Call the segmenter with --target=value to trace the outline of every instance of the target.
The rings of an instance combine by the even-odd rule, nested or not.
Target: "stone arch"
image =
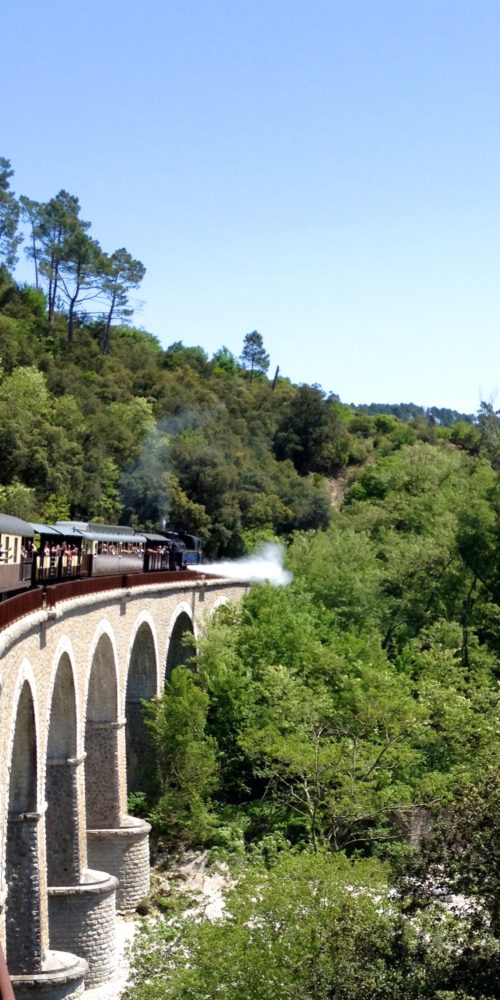
[[[125,724],[118,716],[118,686],[116,650],[113,633],[104,621],[96,632],[91,646],[85,717],[85,791],[88,829],[112,828],[119,825],[122,808],[122,791],[120,784],[119,730]]]
[[[197,638],[191,608],[185,602],[181,602],[177,608],[169,627],[165,665],[165,677],[168,681],[173,669],[182,665],[191,666],[191,661],[193,654],[193,649],[184,642],[185,637],[190,636]]]
[[[134,681],[134,686],[141,689],[137,692],[142,697],[153,697],[161,691],[162,681],[158,648],[157,634],[155,622],[151,614],[147,611],[141,611],[135,622],[129,639],[127,658],[127,686],[130,682],[130,672],[132,668],[133,658],[138,653],[141,659],[143,653],[147,662],[142,661],[139,670],[141,680]],[[126,698],[129,692],[125,691]],[[153,670],[153,658],[155,666]],[[153,672],[154,674],[154,686],[153,683]]]
[[[45,784],[45,794],[47,803],[46,830],[47,874],[49,886],[71,885],[79,882],[81,870],[85,863],[84,845],[80,833],[81,829],[80,802],[83,797],[79,796],[78,766],[84,758],[78,756],[78,731],[76,697],[73,664],[66,644],[60,644],[52,683],[47,745]]]
[[[24,658],[19,669],[11,703],[9,734],[7,745],[7,758],[9,765],[9,774],[11,775],[10,767],[14,754],[14,746],[18,716],[18,711],[21,695],[26,685],[30,691],[33,705],[36,733],[36,762],[37,778],[40,772],[39,727],[39,712],[36,689],[35,675],[31,664],[28,659]],[[37,792],[35,808],[40,805],[39,786],[37,779]]]
[[[97,659],[101,667],[104,658],[107,662],[107,669],[113,673],[112,683],[114,692],[118,695],[118,655],[115,637],[112,629],[108,621],[103,619],[96,628],[89,648],[86,693],[84,711],[86,719],[88,715],[88,708],[91,690],[91,676]],[[117,717],[118,707],[118,699],[112,709]]]
[[[228,598],[224,595],[217,598],[213,604],[210,614],[210,617],[213,617],[219,611],[223,608],[231,606],[231,602]]]
[[[17,703],[13,735],[9,790],[9,812],[35,812],[37,808],[37,775],[38,771],[37,750],[37,732],[33,692],[29,680],[25,678],[22,684]]]
[[[41,866],[40,823],[42,815],[38,810],[38,739],[34,690],[31,679],[26,675],[32,674],[31,667],[23,665],[19,681],[18,696],[14,708],[11,744],[6,853],[6,882],[8,887],[7,898],[6,931],[7,960],[12,974],[28,973],[41,967],[47,945],[45,885]]]
[[[66,657],[69,662],[72,678],[73,690],[73,694],[75,702],[75,721],[76,725],[75,744],[75,753],[82,753],[81,711],[78,704],[77,693],[77,689],[78,669],[74,649],[70,639],[67,635],[63,635],[59,640],[52,658],[50,678],[47,688],[47,703],[49,707],[49,713],[48,726],[50,729],[51,721],[50,716],[53,702],[54,690],[58,677],[58,673],[62,658]]]
[[[156,637],[153,620],[145,611],[136,622],[129,646],[127,677],[125,696],[126,736],[127,784],[129,793],[145,789],[152,776],[147,774],[151,768],[149,735],[145,722],[145,712],[143,701],[152,700],[158,692],[158,658]]]

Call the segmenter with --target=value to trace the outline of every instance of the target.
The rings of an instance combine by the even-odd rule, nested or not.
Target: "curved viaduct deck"
[[[85,988],[110,979],[115,969],[115,910],[133,910],[149,888],[148,823],[127,816],[127,793],[135,784],[145,736],[142,702],[162,692],[165,674],[185,659],[184,633],[200,634],[205,621],[221,604],[240,599],[247,585],[195,574],[185,579],[162,583],[141,577],[108,582],[106,590],[100,580],[67,591],[52,589],[39,608],[0,629],[0,934],[18,1000],[42,991],[46,1000],[80,996]]]

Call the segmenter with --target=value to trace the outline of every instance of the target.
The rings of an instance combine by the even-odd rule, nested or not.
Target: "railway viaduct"
[[[222,604],[240,599],[247,585],[187,572],[168,582],[139,577],[77,582],[14,599],[26,602],[8,620],[0,618],[0,934],[17,1000],[41,994],[47,1000],[78,997],[87,989],[112,978],[115,964],[115,913],[133,910],[149,890],[149,826],[145,821],[127,815],[127,793],[134,785],[146,735],[142,702],[161,694],[166,674],[186,659],[185,632],[199,636],[207,619]]]

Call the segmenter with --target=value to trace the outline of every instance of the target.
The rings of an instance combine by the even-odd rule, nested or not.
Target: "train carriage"
[[[93,576],[114,575],[120,573],[139,573],[144,571],[144,557],[146,542],[146,536],[126,526],[100,524],[76,521],[57,521],[55,527],[66,537],[78,536],[81,546],[82,575]]]
[[[32,540],[35,533],[31,525],[19,518],[9,515],[0,513],[0,600],[4,595],[30,587],[32,578]]]
[[[162,534],[135,531],[128,526],[99,524],[80,521],[59,521],[52,525],[26,521],[10,515],[0,514],[0,601],[32,586],[45,586],[78,578],[181,570],[202,561],[201,540],[196,536],[167,530]]]

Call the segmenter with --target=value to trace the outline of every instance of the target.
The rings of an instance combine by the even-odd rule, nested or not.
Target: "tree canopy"
[[[10,179],[14,174],[9,160],[0,156],[0,263],[9,268],[13,268],[17,260],[17,249],[21,239],[17,231],[20,213],[20,206],[10,188]]]
[[[251,378],[254,373],[262,374],[268,371],[270,361],[269,356],[264,349],[263,336],[255,330],[245,335],[242,353],[240,359],[243,367],[249,370]]]

